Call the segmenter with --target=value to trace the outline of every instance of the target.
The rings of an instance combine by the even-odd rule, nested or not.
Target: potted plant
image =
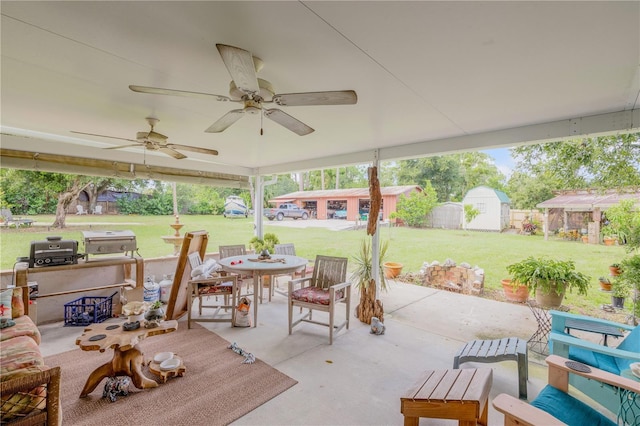
[[[624,307],[625,298],[628,297],[631,290],[631,283],[626,279],[622,276],[615,276],[612,285],[612,289],[611,298],[613,307],[619,309],[623,309]]]
[[[511,276],[513,280],[525,285],[528,287],[530,293],[535,294],[537,303],[542,306],[549,307],[559,307],[567,290],[571,291],[576,288],[578,294],[586,295],[589,284],[590,277],[582,273],[575,270],[575,265],[573,261],[567,261],[550,259],[545,257],[535,258],[531,256],[521,261],[507,266],[507,270]]]
[[[621,266],[619,263],[612,263],[609,267],[610,273],[612,276],[616,276],[620,275],[622,271]]]
[[[249,242],[249,247],[253,249],[255,253],[261,256],[267,257],[271,254],[275,253],[275,245],[280,243],[279,238],[273,233],[265,233],[262,240],[255,235]],[[262,282],[264,287],[270,287],[270,276],[265,274],[262,278]]]
[[[623,260],[621,265],[622,269],[621,277],[627,281],[634,290],[634,318],[640,317],[640,254],[636,254]]]
[[[265,249],[272,255],[275,251],[275,245],[280,243],[279,238],[275,234],[271,233],[265,233],[262,239],[255,236],[249,241],[249,247],[253,249],[256,254],[261,254]]]
[[[377,317],[382,323],[384,314],[383,305],[378,298],[375,280],[376,273],[373,269],[371,245],[366,238],[362,243],[361,247],[360,254],[354,257],[355,268],[350,277],[351,280],[360,291],[360,301],[356,309],[356,315],[360,321],[370,325],[371,317]],[[381,290],[386,291],[387,287],[383,265],[388,247],[388,241],[381,244],[379,255],[379,269],[377,272],[379,279]]]
[[[158,326],[160,322],[164,320],[165,316],[165,313],[163,309],[163,305],[161,301],[157,300],[150,305],[149,310],[143,315],[146,321],[145,328],[154,328]]]
[[[528,300],[529,290],[527,286],[520,283],[511,279],[502,279],[501,282],[506,300],[509,301],[519,303],[523,303]]]
[[[612,285],[609,279],[605,277],[599,277],[599,283],[602,291],[611,291],[612,287]]]

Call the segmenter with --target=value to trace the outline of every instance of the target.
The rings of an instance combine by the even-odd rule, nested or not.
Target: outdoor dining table
[[[253,327],[257,327],[258,313],[258,303],[259,291],[261,284],[261,279],[263,275],[271,276],[293,272],[307,265],[308,259],[290,255],[271,255],[270,259],[260,259],[258,254],[249,254],[223,258],[218,261],[224,271],[231,273],[240,274],[253,275],[253,292],[254,318]]]

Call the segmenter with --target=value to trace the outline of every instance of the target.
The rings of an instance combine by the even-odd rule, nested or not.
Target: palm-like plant
[[[375,273],[373,269],[372,258],[373,254],[371,244],[367,238],[362,243],[360,253],[354,257],[355,269],[351,275],[351,281],[355,283],[356,287],[360,289],[360,302],[356,309],[357,317],[363,322],[370,324],[371,320],[374,316],[383,321],[384,312],[382,302],[377,299],[377,291],[375,283]],[[387,283],[384,274],[383,263],[388,247],[388,241],[381,243],[379,254],[379,269],[377,274],[379,278],[380,286],[381,290],[387,291]]]

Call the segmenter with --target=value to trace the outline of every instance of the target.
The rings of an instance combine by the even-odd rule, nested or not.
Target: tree
[[[507,192],[511,201],[511,207],[517,209],[523,209],[528,210],[536,208],[537,204],[554,197],[554,190],[562,189],[561,182],[548,176],[547,174],[538,177],[532,176],[522,172],[514,172],[511,176],[508,183],[506,192]]]
[[[409,196],[401,195],[399,199],[394,217],[402,219],[407,225],[415,227],[425,226],[427,220],[427,214],[437,205],[437,196],[429,181],[427,181],[422,193],[412,192]]]
[[[55,220],[52,226],[55,228],[66,228],[66,212],[71,203],[73,203],[78,197],[81,191],[88,187],[92,183],[86,181],[83,177],[76,175],[71,180],[65,190],[59,194],[58,201],[56,209]]]
[[[559,188],[590,188],[611,189],[628,186],[640,186],[640,133],[634,133],[549,143],[517,147],[512,149],[512,154],[517,162],[517,170],[532,177],[539,178],[544,177],[545,183],[555,182]]]

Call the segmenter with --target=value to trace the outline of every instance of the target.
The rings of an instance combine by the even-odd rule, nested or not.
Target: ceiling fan
[[[235,102],[243,104],[243,108],[233,109],[219,119],[204,132],[217,133],[225,130],[245,115],[250,114],[255,115],[261,113],[266,117],[295,133],[302,136],[312,133],[314,129],[279,109],[275,108],[267,109],[262,105],[273,103],[280,106],[348,105],[357,103],[357,96],[355,91],[351,90],[277,94],[270,82],[256,77],[263,65],[262,60],[253,56],[249,51],[236,47],[220,44],[215,44],[232,79],[230,86],[230,97],[220,95],[133,85],[128,86],[133,91],[143,93],[214,99],[223,102]]]
[[[150,126],[150,131],[137,132],[136,139],[131,139],[104,135],[89,133],[75,131],[71,131],[72,133],[109,138],[133,142],[134,144],[125,145],[103,148],[106,149],[118,149],[138,146],[142,146],[147,150],[162,152],[176,159],[183,159],[188,157],[175,149],[213,155],[218,155],[218,151],[216,150],[190,146],[178,144],[168,143],[168,137],[154,131],[154,127],[160,120],[152,117],[145,118]]]

